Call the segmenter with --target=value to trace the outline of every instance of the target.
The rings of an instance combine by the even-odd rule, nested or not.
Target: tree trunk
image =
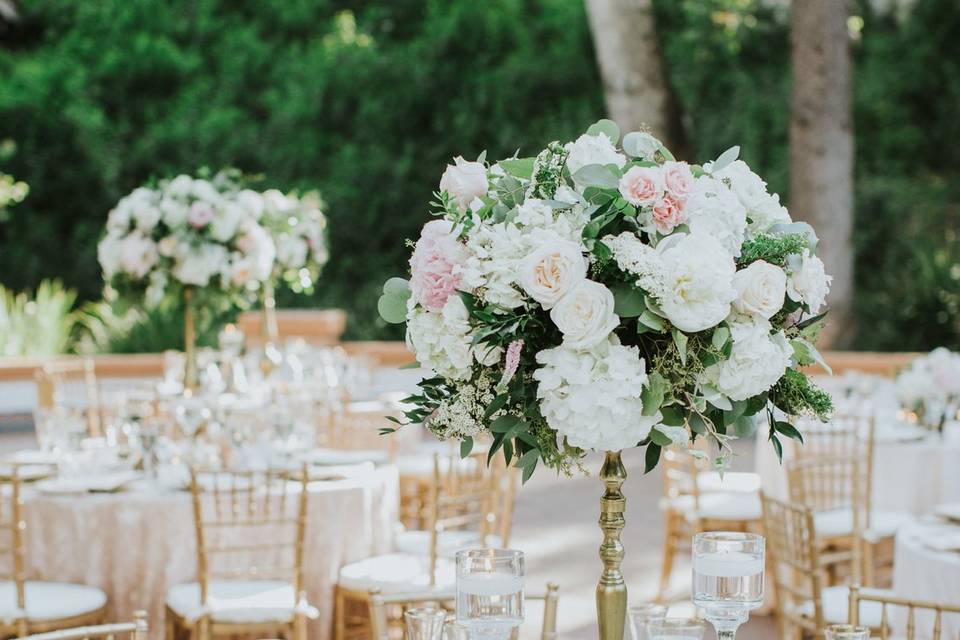
[[[665,74],[663,61],[657,37],[651,0],[585,0],[599,67],[604,87],[605,101],[610,118],[616,122],[624,132],[638,130],[645,125],[657,137],[679,158],[689,158],[679,109]]]
[[[851,58],[847,22],[849,14],[848,0],[804,0],[792,3],[792,106],[790,132],[790,208],[792,215],[813,225],[820,239],[818,252],[833,280],[829,297],[830,313],[827,326],[821,338],[821,346],[839,348],[851,347],[855,333],[852,231],[853,221],[853,131],[851,109]]]

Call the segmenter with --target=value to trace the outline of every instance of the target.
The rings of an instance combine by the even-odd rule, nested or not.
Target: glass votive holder
[[[467,626],[459,623],[455,620],[447,620],[444,625],[443,630],[443,640],[470,640],[469,629]]]
[[[705,621],[694,618],[663,618],[658,620],[652,620],[647,624],[648,640],[701,640],[706,628]]]
[[[870,640],[870,630],[867,626],[847,625],[829,625],[825,631],[825,640]]]
[[[442,640],[444,627],[448,613],[442,609],[432,608],[414,608],[407,610],[404,614],[407,640]]]
[[[667,612],[667,606],[651,603],[637,605],[628,607],[627,618],[631,636],[631,640],[648,640],[647,625],[652,621],[665,619]]]

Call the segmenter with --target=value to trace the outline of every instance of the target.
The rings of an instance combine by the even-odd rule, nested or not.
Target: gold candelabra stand
[[[625,507],[625,497],[620,490],[626,478],[626,471],[621,459],[621,451],[607,451],[599,476],[605,487],[605,491],[600,501],[600,515],[599,524],[604,536],[599,552],[603,569],[596,593],[597,612],[600,640],[623,640],[624,634],[627,603],[627,588],[620,568],[624,555],[624,549],[619,537],[625,525],[624,511]]]
[[[261,326],[263,341],[263,353],[260,366],[264,376],[268,376],[281,362],[282,358],[278,345],[279,341],[279,333],[276,309],[275,291],[273,281],[269,279],[263,283],[262,317]]]
[[[195,313],[193,303],[193,291],[191,287],[185,287],[183,291],[184,313],[184,356],[185,360],[184,379],[184,391],[194,392],[198,388],[199,380],[197,365],[196,340],[196,328]]]

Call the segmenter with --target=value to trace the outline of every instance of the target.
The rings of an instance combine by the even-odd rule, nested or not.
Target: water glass
[[[651,640],[701,640],[705,630],[705,625],[703,621],[698,619],[678,618],[662,618],[649,621],[647,627],[647,637]]]
[[[844,625],[829,625],[825,631],[825,640],[870,640],[870,630],[867,626]]]
[[[456,620],[468,628],[471,638],[483,638],[495,640],[508,638],[514,628],[523,622],[524,556],[522,551],[505,549],[470,549],[458,552],[456,556]]]
[[[449,620],[444,624],[443,631],[443,640],[469,640],[469,628],[459,623],[455,620]]]
[[[662,620],[666,617],[667,607],[663,605],[655,604],[643,604],[627,608],[628,621],[632,640],[648,640],[649,636],[647,631],[648,623],[655,621]]]
[[[764,555],[764,537],[755,534],[734,532],[707,532],[696,534],[693,544],[693,583],[692,587],[694,604],[704,610],[706,619],[713,624],[719,640],[733,640],[739,625],[746,621],[751,610],[761,606],[763,599]]]
[[[434,608],[416,608],[407,610],[404,614],[407,640],[442,640],[444,625],[446,618],[446,611]]]

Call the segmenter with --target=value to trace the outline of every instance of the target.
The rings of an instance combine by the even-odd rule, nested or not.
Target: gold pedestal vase
[[[197,365],[196,340],[196,330],[195,311],[193,305],[193,289],[187,286],[183,291],[184,315],[184,384],[184,390],[192,393],[198,388],[199,380]]]
[[[262,284],[262,311],[261,326],[263,349],[260,366],[262,373],[266,377],[281,364],[282,358],[278,345],[279,341],[279,332],[276,311],[275,289],[272,281],[267,281]]]
[[[607,451],[599,476],[605,487],[605,491],[600,501],[600,515],[599,524],[604,536],[599,552],[603,569],[596,593],[597,612],[600,640],[623,640],[625,627],[627,604],[627,591],[623,575],[620,568],[624,555],[624,549],[619,537],[625,525],[625,497],[620,490],[626,478],[626,472],[621,460],[621,451]]]

